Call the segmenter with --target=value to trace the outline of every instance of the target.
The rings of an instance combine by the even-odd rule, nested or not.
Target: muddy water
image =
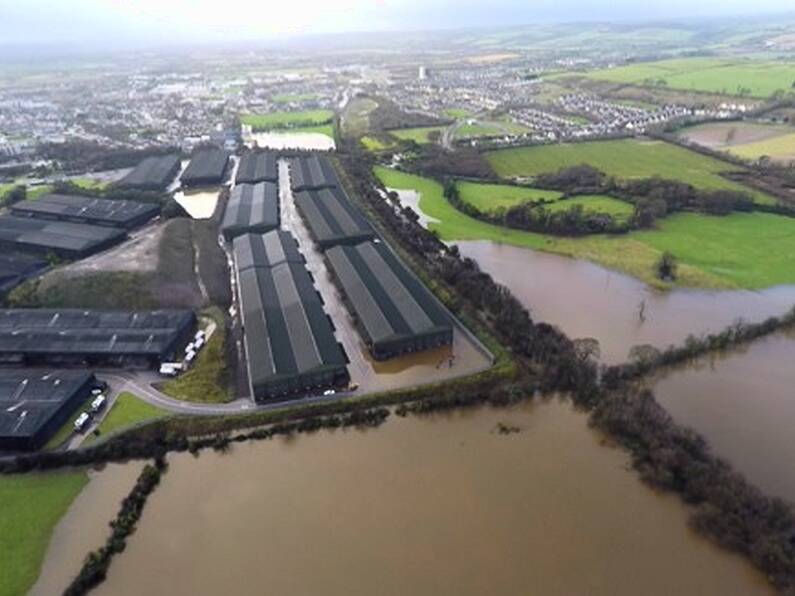
[[[600,341],[602,361],[612,363],[625,361],[632,345],[650,344],[660,347],[681,343],[688,335],[719,331],[740,318],[750,321],[758,321],[772,315],[780,315],[795,305],[795,286],[782,286],[761,291],[725,291],[677,290],[659,292],[634,279],[588,262],[490,242],[459,242],[462,255],[474,258],[483,270],[491,274],[495,280],[507,286],[530,310],[534,318],[557,325],[572,338],[593,337]],[[645,306],[644,321],[640,318],[641,304]]]
[[[731,463],[750,480],[768,494],[780,496],[795,503],[795,476],[792,463],[795,459],[795,376],[792,366],[795,361],[795,334],[782,334],[761,340],[742,350],[711,359],[704,359],[689,367],[672,371],[653,386],[657,398],[678,421],[695,429],[705,436],[713,450]]]
[[[292,132],[294,133],[280,132],[265,132],[263,133],[253,133],[248,137],[248,141],[251,145],[278,150],[287,150],[292,149],[326,151],[335,150],[335,143],[333,139],[325,134],[320,133]]]
[[[192,219],[209,219],[215,211],[217,203],[219,199],[219,190],[213,190],[201,189],[203,190],[181,191],[175,193],[174,198],[187,212]]]
[[[212,594],[439,595],[527,594],[570,595],[769,594],[765,581],[742,559],[715,548],[688,530],[684,509],[675,498],[658,496],[638,482],[621,451],[600,447],[598,437],[587,427],[584,417],[556,401],[509,411],[482,410],[426,419],[396,419],[376,430],[321,433],[292,440],[237,445],[230,454],[172,455],[168,475],[148,504],[140,525],[97,593],[117,596],[147,594],[192,595]],[[522,432],[505,436],[494,431],[499,422],[518,426]]]
[[[86,555],[103,544],[110,532],[108,524],[117,514],[122,500],[128,495],[141,471],[143,464],[135,464],[106,466],[100,471],[91,471],[89,483],[73,503],[67,513],[55,528],[39,578],[29,594],[33,596],[46,596],[62,593],[64,589],[78,573]]]

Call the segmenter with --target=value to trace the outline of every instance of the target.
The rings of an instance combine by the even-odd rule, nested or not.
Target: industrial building
[[[271,182],[262,182],[255,184],[239,184],[232,189],[226,208],[221,228],[224,238],[229,241],[242,234],[249,233],[264,233],[279,227],[280,220],[278,184]]]
[[[219,149],[210,148],[199,150],[195,152],[181,177],[181,184],[186,187],[193,186],[211,186],[220,184],[223,182],[227,169],[229,158],[228,153]]]
[[[325,188],[340,187],[339,179],[335,170],[329,159],[323,156],[315,155],[310,156],[294,158],[290,162],[290,167],[291,187],[294,191],[313,190]]]
[[[299,212],[306,223],[313,238],[318,244],[323,249],[342,244],[355,244],[374,238],[374,231],[364,215],[355,207],[342,189],[338,188],[326,188],[324,189],[299,192],[294,195],[294,200]]]
[[[38,257],[21,253],[7,252],[0,252],[0,295],[5,294],[27,279],[35,276],[43,272],[49,265],[47,261]]]
[[[107,199],[72,195],[46,194],[37,199],[18,202],[11,207],[11,212],[14,216],[106,226],[110,226],[130,229],[141,226],[160,214],[160,206],[155,203],[145,203],[136,201]]]
[[[285,262],[304,264],[305,260],[298,248],[297,240],[288,232],[280,230],[275,230],[266,234],[247,234],[240,236],[234,240],[233,247],[236,267],[240,271],[253,267],[272,267]]]
[[[83,371],[63,371],[13,369],[0,371],[0,451],[31,451],[41,447],[69,420],[72,415],[89,397],[97,381],[92,373]]]
[[[142,368],[157,367],[161,361],[171,360],[192,336],[196,323],[196,315],[191,311],[162,310],[141,312],[68,309],[0,309],[0,364],[41,365],[120,366]]]
[[[277,182],[279,177],[277,156],[274,152],[268,151],[248,151],[242,155],[237,171],[235,180],[236,184],[254,184],[260,182]]]
[[[181,168],[181,163],[179,155],[165,155],[147,157],[117,184],[121,188],[155,191],[164,190],[175,179]]]
[[[346,357],[342,348],[336,340],[332,323],[324,310],[322,301],[305,266],[296,256],[295,241],[288,233],[273,231],[260,241],[247,237],[240,237],[235,243],[235,256],[237,281],[243,330],[252,395],[257,401],[265,402],[316,391],[322,388],[346,384],[349,380]]]
[[[453,328],[449,316],[431,293],[397,258],[384,243],[366,242],[355,246],[337,246],[326,251],[325,256],[334,280],[342,292],[345,303],[354,318],[358,330],[375,359],[380,360],[451,344],[453,339]]]
[[[56,256],[67,259],[79,259],[114,246],[126,238],[126,230],[111,227],[46,220],[44,219],[3,215],[0,219],[0,248],[10,250]]]

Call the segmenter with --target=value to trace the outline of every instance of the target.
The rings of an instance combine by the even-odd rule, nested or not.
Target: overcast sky
[[[648,20],[697,16],[762,14],[795,10],[792,0],[418,0],[216,0],[0,0],[1,43],[119,42],[132,41],[141,42],[251,40],[289,34],[392,30],[421,30],[459,27],[525,24],[543,21],[628,20]]]

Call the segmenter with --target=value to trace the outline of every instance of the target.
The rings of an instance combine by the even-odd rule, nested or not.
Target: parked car
[[[91,412],[96,413],[103,409],[107,402],[105,395],[101,394],[94,398],[94,399],[91,403]]]
[[[81,433],[85,431],[90,421],[91,417],[89,413],[83,411],[77,418],[74,423],[74,427],[75,431]]]

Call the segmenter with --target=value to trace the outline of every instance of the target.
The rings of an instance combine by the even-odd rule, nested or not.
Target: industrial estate
[[[234,574],[277,593],[377,593],[389,580],[400,594],[760,593],[795,591],[795,482],[791,473],[795,300],[795,21],[761,19],[757,22],[556,25],[315,40],[305,45],[238,46],[166,59],[144,53],[66,65],[0,69],[0,507],[0,551],[16,554],[0,560],[0,593],[84,593],[106,580],[109,593],[172,593],[178,569],[190,569],[185,593],[250,592],[250,584],[226,585]],[[96,503],[113,511],[129,478],[138,477],[103,544],[76,563],[65,554],[85,547],[66,531],[81,526]],[[418,568],[428,552],[442,552],[432,573]],[[518,568],[514,553],[539,558],[537,569]],[[377,569],[358,574],[368,555],[380,558]],[[336,433],[334,429],[373,429],[387,423],[389,431]],[[649,577],[628,579],[627,566],[645,570]],[[220,560],[230,567],[222,580],[212,574]],[[308,539],[317,550],[297,552]]]

